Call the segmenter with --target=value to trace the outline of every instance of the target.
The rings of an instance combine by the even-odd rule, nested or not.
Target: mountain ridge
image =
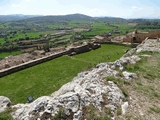
[[[110,21],[114,20],[119,21],[131,21],[140,19],[143,20],[160,20],[159,18],[125,18],[110,16],[105,16],[101,17],[103,16],[94,17],[78,13],[74,13],[76,14],[59,15],[30,15],[16,14],[4,15],[0,15],[0,21],[4,22],[11,21],[23,21],[21,20],[27,21],[25,20],[29,21],[32,20],[30,21],[34,20],[41,21],[47,20],[49,19],[50,21],[65,20],[71,20],[75,19],[82,20],[94,20],[96,19],[104,21]]]

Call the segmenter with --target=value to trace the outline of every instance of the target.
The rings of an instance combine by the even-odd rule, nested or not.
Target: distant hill
[[[48,22],[63,22],[73,20],[96,20],[100,21],[113,22],[122,22],[126,21],[126,19],[114,17],[93,17],[81,14],[68,14],[70,15],[65,15],[49,16],[41,16],[27,19],[23,20],[20,21],[23,22],[28,22],[28,21],[37,23]]]
[[[50,16],[52,15],[46,16],[41,16],[30,18],[23,20],[20,21],[26,21],[27,22],[28,21],[37,23],[46,22],[63,22],[72,20],[76,19],[77,20],[92,20],[93,18],[89,16],[81,14],[71,14],[67,15],[58,15]]]
[[[14,14],[12,15],[0,15],[0,21],[15,21],[29,18],[37,17],[38,16],[42,16],[40,15],[24,15],[18,14]]]
[[[98,20],[108,22],[113,22],[111,21],[118,22],[125,22],[127,20],[123,18],[113,17],[94,17]]]
[[[0,21],[11,21],[28,22],[40,23],[47,22],[63,22],[72,20],[76,19],[74,20],[94,20],[106,22],[136,22],[140,23],[146,21],[160,21],[160,19],[151,19],[139,18],[131,19],[127,19],[116,17],[102,16],[104,17],[93,17],[82,14],[78,14],[77,12],[77,14],[61,15],[52,15],[54,16],[50,15],[46,16],[40,15],[23,15],[19,14],[11,15],[0,15]]]

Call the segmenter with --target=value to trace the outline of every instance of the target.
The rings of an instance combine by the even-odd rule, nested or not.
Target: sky
[[[160,18],[160,0],[0,0],[0,15],[16,14],[33,15],[62,15],[78,13],[87,15],[95,17],[96,16],[108,16],[126,18]]]

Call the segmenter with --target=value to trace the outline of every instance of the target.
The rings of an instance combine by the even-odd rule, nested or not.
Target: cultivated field
[[[0,59],[4,59],[2,58],[12,55],[17,55],[22,53],[19,51],[14,51],[12,52],[1,52],[0,55]]]

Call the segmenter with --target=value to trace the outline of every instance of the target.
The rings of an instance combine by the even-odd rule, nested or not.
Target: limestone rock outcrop
[[[10,105],[11,103],[10,99],[4,96],[0,96],[0,113],[5,111]]]
[[[137,53],[145,51],[159,52],[160,52],[160,38],[154,39],[150,39],[146,38],[141,44],[137,46],[137,50],[136,51]]]

